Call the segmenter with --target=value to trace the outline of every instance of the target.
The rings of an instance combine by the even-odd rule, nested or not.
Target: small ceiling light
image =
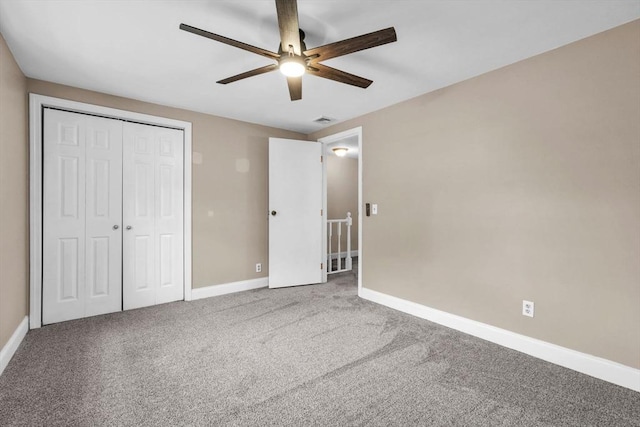
[[[347,154],[348,150],[348,148],[344,147],[336,147],[331,150],[335,153],[335,155],[339,157],[343,157]]]
[[[306,67],[306,63],[302,56],[293,55],[293,51],[290,51],[289,55],[283,55],[280,60],[279,64],[279,68],[282,74],[288,77],[297,77],[301,76],[305,73]]]

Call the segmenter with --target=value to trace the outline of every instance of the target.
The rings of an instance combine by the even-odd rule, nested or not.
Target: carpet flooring
[[[640,394],[575,372],[358,298],[354,273],[332,275],[328,284],[271,290],[262,289],[189,302],[181,302],[57,324],[29,332],[0,379],[0,426],[364,426],[640,426]]]

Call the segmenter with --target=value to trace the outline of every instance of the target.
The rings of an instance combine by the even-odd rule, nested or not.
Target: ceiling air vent
[[[324,125],[329,124],[329,123],[334,121],[334,119],[323,116],[313,121],[316,123],[322,124]]]

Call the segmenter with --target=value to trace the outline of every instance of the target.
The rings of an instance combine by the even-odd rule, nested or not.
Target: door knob
[[[277,212],[274,210],[272,210],[271,213],[272,216],[276,216]]]
[[[117,230],[119,227],[119,225],[114,225],[113,228],[115,230]]]
[[[125,228],[128,230],[131,230],[132,228],[133,227],[129,225]]]

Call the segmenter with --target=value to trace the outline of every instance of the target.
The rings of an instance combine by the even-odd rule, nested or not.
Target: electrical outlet
[[[534,302],[530,301],[523,300],[522,305],[522,315],[530,317],[534,317]]]
[[[261,263],[257,263],[256,266],[256,272],[259,273],[262,271],[262,267]]]

